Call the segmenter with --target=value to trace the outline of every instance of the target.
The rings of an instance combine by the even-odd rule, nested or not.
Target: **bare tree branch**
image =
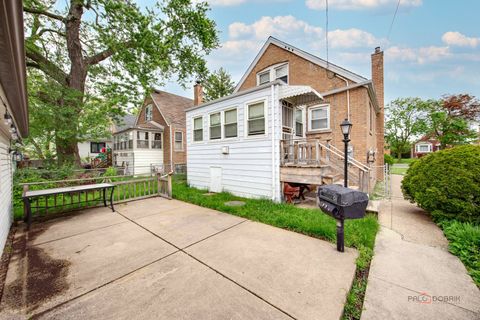
[[[52,29],[46,28],[47,29],[43,29],[36,35],[39,37],[40,37],[46,32],[56,33],[57,34],[63,37],[66,37],[66,34],[60,31]]]
[[[112,48],[109,48],[96,54],[92,56],[85,58],[85,61],[87,65],[93,65],[97,64],[102,61],[109,58],[110,57],[117,51]],[[133,43],[129,41],[121,45],[121,47],[126,48],[132,47]]]
[[[25,12],[37,15],[43,15],[56,20],[60,21],[64,23],[66,22],[66,18],[62,16],[49,12],[44,10],[33,8],[29,8],[24,6],[23,9]]]

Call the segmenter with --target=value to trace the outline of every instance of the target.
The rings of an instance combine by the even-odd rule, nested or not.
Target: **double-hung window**
[[[432,152],[432,144],[422,143],[424,144],[417,144],[416,147],[418,153],[425,153]]]
[[[247,106],[247,112],[248,114],[247,123],[248,131],[247,129],[248,136],[258,135],[265,134],[265,113],[264,102],[259,102]]]
[[[198,118],[194,118],[194,122],[193,139],[195,142],[202,141],[203,141],[203,117],[196,117]]]
[[[258,75],[258,85],[261,85],[270,82],[270,70],[266,70],[268,71],[263,72]]]
[[[277,79],[281,80],[288,84],[288,63],[283,63],[281,64],[277,64],[270,67],[258,73],[257,74],[257,85],[261,85]]]
[[[228,138],[237,137],[237,109],[232,109],[224,112],[224,134],[225,138]]]
[[[145,108],[145,121],[151,121],[153,118],[153,107],[151,104],[149,105]]]
[[[303,111],[300,109],[296,109],[295,112],[295,135],[299,137],[303,137]]]
[[[218,112],[216,113],[210,114],[210,140],[222,139],[221,138],[221,114],[222,113]]]
[[[175,151],[183,151],[183,132],[179,131],[176,131],[174,137],[175,143],[174,147]]]
[[[275,73],[275,79],[279,79],[288,84],[288,65],[284,64],[286,65],[283,65],[274,69]]]
[[[106,147],[106,146],[105,142],[91,142],[90,145],[91,153],[100,153],[102,149]]]
[[[330,127],[329,123],[330,121],[329,109],[329,105],[321,105],[323,106],[314,107],[310,109],[309,110],[310,128],[308,128],[312,131],[323,130],[328,130]]]

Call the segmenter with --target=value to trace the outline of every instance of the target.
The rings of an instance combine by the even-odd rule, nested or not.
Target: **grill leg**
[[[344,219],[338,219],[336,223],[337,229],[337,251],[342,252],[344,252]]]

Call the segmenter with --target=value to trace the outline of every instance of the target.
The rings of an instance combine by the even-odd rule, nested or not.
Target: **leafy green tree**
[[[470,122],[480,119],[480,102],[473,96],[466,94],[445,96],[439,100],[431,100],[423,104],[422,108],[425,112],[426,134],[438,140],[441,145],[441,149],[445,149],[448,146],[460,145],[469,143],[478,138],[477,133],[470,128]]]
[[[204,92],[204,102],[213,100],[232,94],[235,88],[235,84],[232,80],[230,74],[223,68],[218,69],[220,70],[215,71],[207,76],[203,82]]]
[[[391,151],[397,155],[398,159],[401,159],[401,154],[409,151],[413,138],[425,131],[425,123],[423,119],[424,115],[424,105],[426,103],[419,98],[400,98],[391,102],[386,108],[386,112],[387,120],[385,124],[385,128],[386,140],[390,146]]]
[[[143,9],[130,0],[24,0],[24,5],[26,32],[25,41],[28,76],[35,70],[40,72],[36,85],[29,87],[29,95],[36,96],[36,103],[48,106],[47,131],[53,133],[52,142],[55,146],[59,163],[72,162],[79,163],[77,142],[104,131],[107,118],[114,118],[124,112],[119,106],[137,102],[151,85],[159,85],[176,75],[180,84],[185,85],[190,77],[205,74],[206,70],[204,56],[219,44],[215,23],[207,17],[208,5],[204,2],[194,3],[190,0],[167,0],[157,3],[154,7]],[[33,118],[41,116],[34,104]]]

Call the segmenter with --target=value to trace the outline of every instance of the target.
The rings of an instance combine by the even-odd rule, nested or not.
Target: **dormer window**
[[[152,106],[151,104],[147,106],[145,110],[145,121],[152,121],[153,116],[152,115]]]
[[[263,70],[257,74],[257,85],[261,85],[278,79],[288,84],[288,63],[284,63],[282,64],[278,64],[270,67],[264,70]]]

